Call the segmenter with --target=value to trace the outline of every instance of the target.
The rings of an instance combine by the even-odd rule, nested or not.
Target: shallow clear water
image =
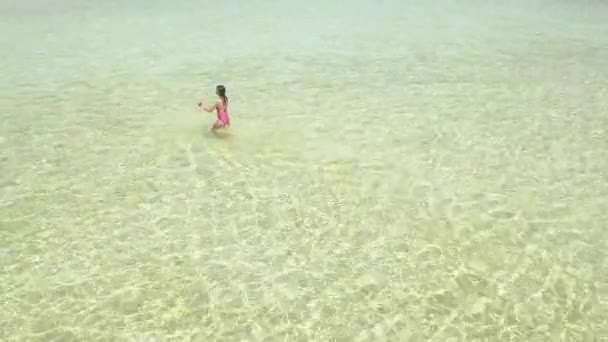
[[[289,2],[285,1],[68,1],[0,0],[0,168],[0,232],[1,340],[38,341],[220,340],[417,341],[608,341],[608,267],[606,263],[608,199],[608,3],[596,1],[428,2],[383,0]],[[227,85],[234,125],[227,136],[216,137],[208,132],[214,116],[195,111],[198,98],[210,101],[217,83]]]

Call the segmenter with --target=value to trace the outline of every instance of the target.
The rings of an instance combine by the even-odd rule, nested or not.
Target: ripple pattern
[[[213,33],[197,24],[200,13],[185,6],[154,2],[138,12],[136,4],[77,5],[63,0],[62,11],[27,2],[0,6],[0,28],[15,33],[27,29],[31,38],[18,45],[16,36],[0,38],[0,47],[7,52],[0,102],[0,340],[11,341],[608,341],[608,268],[606,264],[608,208],[608,81],[605,19],[607,6],[590,1],[578,5],[579,15],[571,18],[573,5],[558,1],[543,11],[532,11],[544,1],[515,5],[486,5],[468,1],[457,7],[437,0],[420,9],[404,1],[358,2],[348,9],[329,4],[301,5],[292,20],[283,19],[292,8],[284,5],[221,4],[218,12],[253,11],[234,26],[223,62],[186,42],[213,38]],[[217,137],[206,131],[213,119],[193,110],[195,99],[221,78],[229,85],[234,122],[229,134]],[[283,31],[259,18],[274,13]],[[245,33],[256,33],[257,45]],[[331,23],[324,30],[312,24]],[[67,16],[67,7],[79,15]]]

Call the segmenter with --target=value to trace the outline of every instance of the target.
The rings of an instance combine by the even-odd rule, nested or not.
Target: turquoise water
[[[228,1],[68,1],[0,0],[0,269],[0,338],[9,341],[307,341],[608,341],[608,267],[606,263],[608,199],[608,4],[600,1],[429,2],[360,0],[350,2]],[[208,132],[214,115],[195,111],[198,100],[212,101],[216,83],[228,87],[233,123],[228,135],[217,137]]]

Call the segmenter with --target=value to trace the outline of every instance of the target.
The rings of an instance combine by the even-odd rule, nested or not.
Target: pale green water
[[[608,4],[597,1],[514,1],[510,4],[437,1],[312,1],[178,1],[68,1],[0,0],[0,268],[0,339],[20,341],[211,341],[215,340],[360,341],[608,341],[608,265],[606,259],[608,197]],[[228,86],[234,120],[230,138],[218,139],[206,132],[214,116],[195,112],[194,104],[200,96],[210,99],[217,82]]]

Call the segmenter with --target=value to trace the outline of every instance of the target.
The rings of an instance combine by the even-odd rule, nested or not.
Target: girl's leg
[[[224,128],[228,128],[230,126],[229,123],[226,123],[220,120],[218,120],[214,123],[213,128],[215,130]]]

